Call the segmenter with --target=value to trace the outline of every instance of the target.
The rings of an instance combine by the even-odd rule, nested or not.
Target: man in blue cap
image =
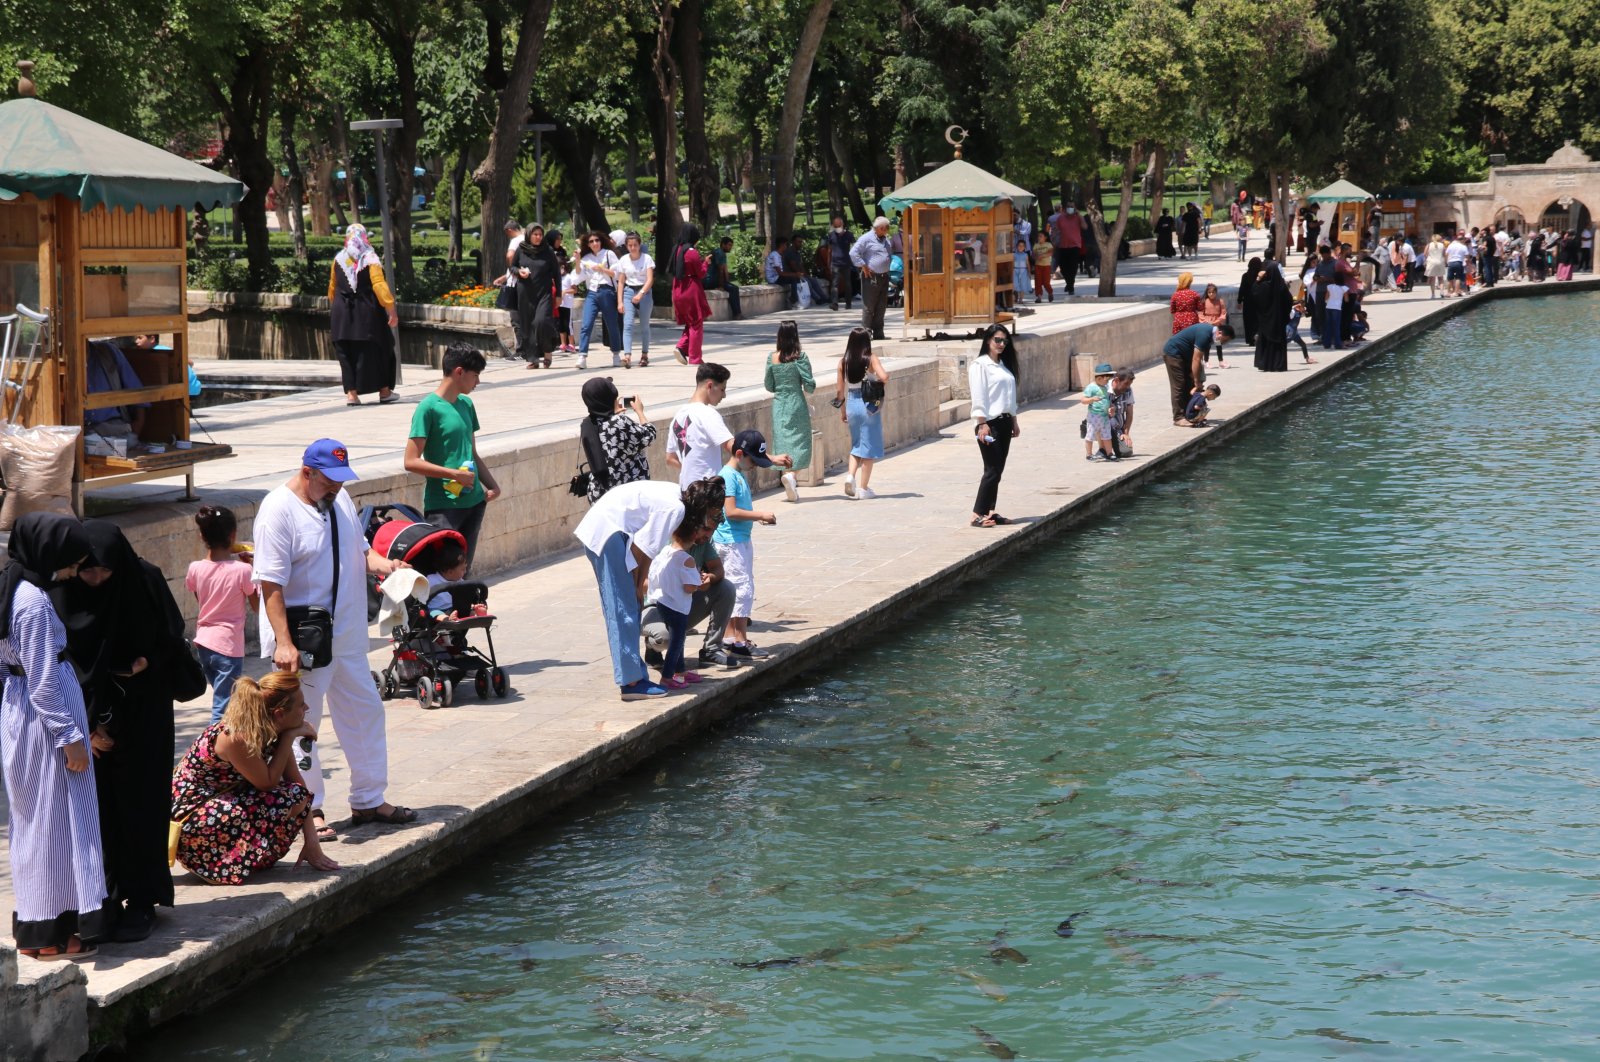
[[[367,660],[367,575],[385,577],[405,563],[389,560],[367,546],[356,508],[343,485],[359,478],[350,466],[347,448],[333,439],[318,439],[304,451],[301,467],[286,483],[267,494],[254,519],[254,569],[261,596],[260,632],[263,656],[271,659],[278,670],[300,673],[308,723],[318,727],[325,699],[350,772],[350,803],[353,823],[403,824],[416,820],[415,811],[386,802],[387,760],[384,706],[372,681]],[[321,809],[325,789],[316,742],[300,738],[299,764],[311,793],[320,840],[336,837]],[[320,622],[331,639],[331,658],[319,664],[298,640],[307,641]]]

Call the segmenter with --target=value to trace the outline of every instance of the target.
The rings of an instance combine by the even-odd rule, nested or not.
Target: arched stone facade
[[[1418,226],[1422,234],[1454,228],[1481,227],[1514,218],[1525,224],[1550,224],[1563,229],[1578,229],[1593,222],[1593,212],[1600,209],[1600,166],[1569,141],[1542,164],[1492,167],[1488,180],[1476,183],[1427,186],[1418,204]]]

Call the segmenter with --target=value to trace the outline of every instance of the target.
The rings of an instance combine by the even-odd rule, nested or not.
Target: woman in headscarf
[[[1250,292],[1250,300],[1255,309],[1255,323],[1258,330],[1255,348],[1255,366],[1259,371],[1274,372],[1287,372],[1287,329],[1293,301],[1285,280],[1276,262],[1268,261],[1257,275]]]
[[[4,686],[0,704],[0,753],[8,799],[9,851],[14,899],[13,930],[18,951],[38,959],[88,957],[109,928],[103,908],[106,892],[94,774],[89,747],[90,731],[80,686],[65,652],[66,633],[45,591],[75,574],[91,550],[89,541],[77,520],[60,514],[30,513],[18,519],[8,542],[9,564],[0,575],[0,665]]]
[[[1198,323],[1200,310],[1203,301],[1201,295],[1192,289],[1193,273],[1185,271],[1178,276],[1176,289],[1169,303],[1172,316],[1172,334],[1176,334],[1186,328]]]
[[[1180,216],[1179,222],[1180,236],[1180,251],[1183,257],[1190,258],[1197,257],[1202,223],[1202,216],[1198,207],[1192,202],[1186,205]]]
[[[183,645],[183,619],[160,570],[140,559],[117,526],[101,519],[82,523],[90,550],[76,577],[53,589],[50,596],[65,627],[68,653],[80,676],[92,732],[106,878],[110,894],[105,908],[116,921],[112,938],[126,943],[146,938],[154,927],[156,906],[173,906],[174,892],[166,856],[171,809],[171,778],[174,759],[173,682]]]
[[[1176,224],[1168,208],[1163,208],[1160,216],[1155,222],[1153,227],[1156,243],[1156,255],[1161,258],[1169,258],[1175,256],[1174,237]]]
[[[360,394],[378,391],[380,404],[398,401],[393,392],[396,358],[393,330],[399,324],[395,300],[384,275],[383,267],[370,242],[364,225],[352,224],[347,228],[345,247],[333,258],[327,295],[331,302],[331,336],[341,367],[342,384],[349,407],[361,404]]]
[[[543,227],[536,224],[528,227],[511,265],[517,272],[517,295],[521,345],[517,352],[526,362],[525,368],[551,367],[552,353],[557,344],[554,307],[554,290],[562,274],[560,259],[552,246],[545,242]]]
[[[672,284],[672,302],[675,321],[685,329],[675,349],[680,364],[700,364],[702,359],[703,325],[710,315],[710,309],[703,285],[706,269],[705,261],[695,246],[701,236],[696,225],[687,222],[680,230],[669,268]]]
[[[646,452],[657,436],[657,429],[649,423],[641,400],[636,396],[631,397],[629,405],[632,415],[626,412],[615,385],[609,378],[594,377],[584,383],[581,394],[589,415],[580,423],[580,440],[591,475],[587,496],[591,505],[613,487],[625,483],[648,479],[650,472]]]
[[[1254,257],[1249,261],[1247,270],[1241,277],[1237,295],[1238,305],[1242,318],[1245,341],[1251,344],[1255,342],[1257,330],[1257,322],[1253,305],[1250,295],[1252,286],[1263,267],[1262,258]]]

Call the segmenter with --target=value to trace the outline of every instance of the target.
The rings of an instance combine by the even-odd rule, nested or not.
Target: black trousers
[[[1074,294],[1075,281],[1082,258],[1082,252],[1078,247],[1056,248],[1055,255],[1057,268],[1063,280],[1068,294]]]
[[[980,439],[977,443],[982,459],[984,469],[977,493],[973,511],[976,516],[986,516],[995,510],[1000,482],[1007,462],[1015,422],[1013,415],[1005,414],[988,420],[992,440],[986,444]]]
[[[469,507],[425,511],[424,516],[427,521],[438,526],[454,530],[462,534],[466,542],[466,557],[469,576],[487,505],[487,500]]]
[[[1183,416],[1195,384],[1192,376],[1190,356],[1178,357],[1163,355],[1169,379],[1173,417],[1175,421]]]

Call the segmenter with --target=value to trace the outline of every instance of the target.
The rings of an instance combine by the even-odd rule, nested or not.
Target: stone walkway
[[[323,731],[329,814],[342,838],[326,849],[345,869],[320,875],[281,864],[242,889],[207,888],[177,868],[178,904],[141,945],[108,947],[87,966],[91,998],[104,1010],[123,1000],[139,1011],[209,980],[226,986],[260,962],[276,959],[294,936],[313,937],[380,907],[393,893],[462,858],[461,853],[688,733],[716,715],[746,704],[761,690],[829,661],[859,624],[896,620],[969,575],[1013,560],[1018,545],[1041,538],[1152,476],[1180,452],[1217,443],[1315,378],[1352,367],[1360,352],[1316,353],[1322,364],[1305,367],[1292,355],[1288,374],[1256,374],[1242,349],[1214,377],[1225,389],[1215,411],[1225,423],[1202,432],[1170,425],[1162,367],[1138,374],[1134,459],[1115,464],[1085,463],[1076,430],[1081,413],[1063,396],[1025,408],[1000,497],[1001,509],[1018,523],[985,531],[966,527],[980,470],[979,454],[964,424],[891,455],[874,474],[875,501],[846,500],[834,476],[826,486],[804,490],[798,506],[767,496],[757,503],[778,512],[778,524],[755,531],[758,592],[752,636],[775,653],[770,661],[732,673],[716,672],[693,693],[626,705],[616,698],[591,568],[579,553],[491,579],[497,647],[514,689],[506,700],[480,702],[468,694],[455,707],[424,711],[407,699],[388,702],[390,798],[419,809],[421,821],[400,830],[350,829],[346,810],[347,772],[331,727]],[[560,389],[569,405],[573,371],[544,374],[501,368],[486,381],[485,423],[503,425],[513,408],[534,410],[522,387]],[[1460,308],[1460,302],[1432,303],[1422,293],[1373,297],[1368,307],[1380,338]],[[361,438],[369,452],[383,449],[403,411],[364,409],[321,415],[342,425],[372,417]],[[206,706],[193,702],[179,709],[179,748],[185,747],[205,722]],[[825,310],[804,315],[806,334],[835,338],[845,323]],[[659,401],[683,399],[687,369],[663,365]],[[748,345],[707,352],[750,371],[763,352]],[[308,430],[303,424],[281,451],[297,451]],[[375,640],[371,664],[379,668],[388,654]],[[0,879],[0,910],[9,903],[9,879]],[[240,426],[262,415],[245,409]]]

